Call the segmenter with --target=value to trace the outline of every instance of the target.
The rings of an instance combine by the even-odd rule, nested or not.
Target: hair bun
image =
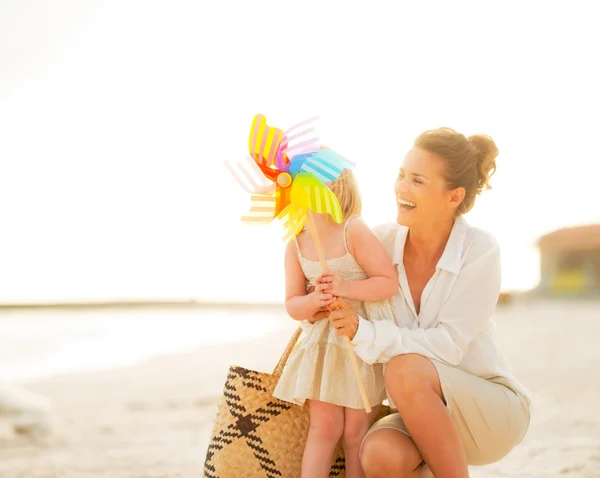
[[[477,163],[479,179],[479,187],[476,194],[480,194],[484,190],[492,188],[489,182],[490,179],[496,171],[496,161],[499,151],[494,141],[489,135],[477,134],[469,137],[468,140],[475,148],[477,152]]]

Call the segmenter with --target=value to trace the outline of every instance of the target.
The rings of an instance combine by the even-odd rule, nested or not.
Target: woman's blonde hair
[[[340,204],[344,221],[355,215],[360,216],[362,209],[362,202],[358,186],[353,173],[351,169],[344,169],[336,180],[331,183],[329,187],[336,196]]]
[[[465,197],[457,209],[457,214],[463,214],[469,212],[474,205],[476,196],[487,189],[491,189],[489,181],[496,170],[496,158],[499,152],[495,143],[490,136],[479,134],[473,135],[468,138],[452,129],[446,127],[425,131],[414,142],[415,146],[438,156],[446,162],[446,178],[452,190],[461,187],[465,189]]]

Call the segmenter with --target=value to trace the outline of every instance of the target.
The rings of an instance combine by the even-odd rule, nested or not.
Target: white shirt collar
[[[437,267],[457,275],[460,269],[465,237],[469,226],[465,219],[461,216],[458,216],[455,221],[445,248],[443,254],[438,262]],[[394,265],[401,265],[403,262],[404,249],[409,229],[408,227],[400,226],[397,232],[392,259]]]

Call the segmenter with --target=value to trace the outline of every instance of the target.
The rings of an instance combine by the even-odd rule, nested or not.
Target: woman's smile
[[[397,198],[397,203],[399,212],[403,213],[412,211],[416,208],[416,204],[410,201],[402,199],[403,198]]]

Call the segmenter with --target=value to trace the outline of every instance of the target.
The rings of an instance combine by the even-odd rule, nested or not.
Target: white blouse
[[[463,217],[457,217],[443,254],[439,261],[435,272],[422,293],[420,312],[416,313],[403,263],[404,248],[409,228],[395,224],[387,224],[375,228],[375,232],[385,246],[398,272],[400,288],[394,299],[396,311],[396,321],[371,321],[359,317],[358,331],[352,342],[359,357],[367,363],[387,362],[396,355],[414,353],[457,367],[467,372],[505,385],[529,399],[529,393],[512,375],[509,365],[499,349],[495,325],[491,317],[495,309],[500,292],[501,280],[500,253],[499,246],[493,236],[486,232],[470,226]]]

